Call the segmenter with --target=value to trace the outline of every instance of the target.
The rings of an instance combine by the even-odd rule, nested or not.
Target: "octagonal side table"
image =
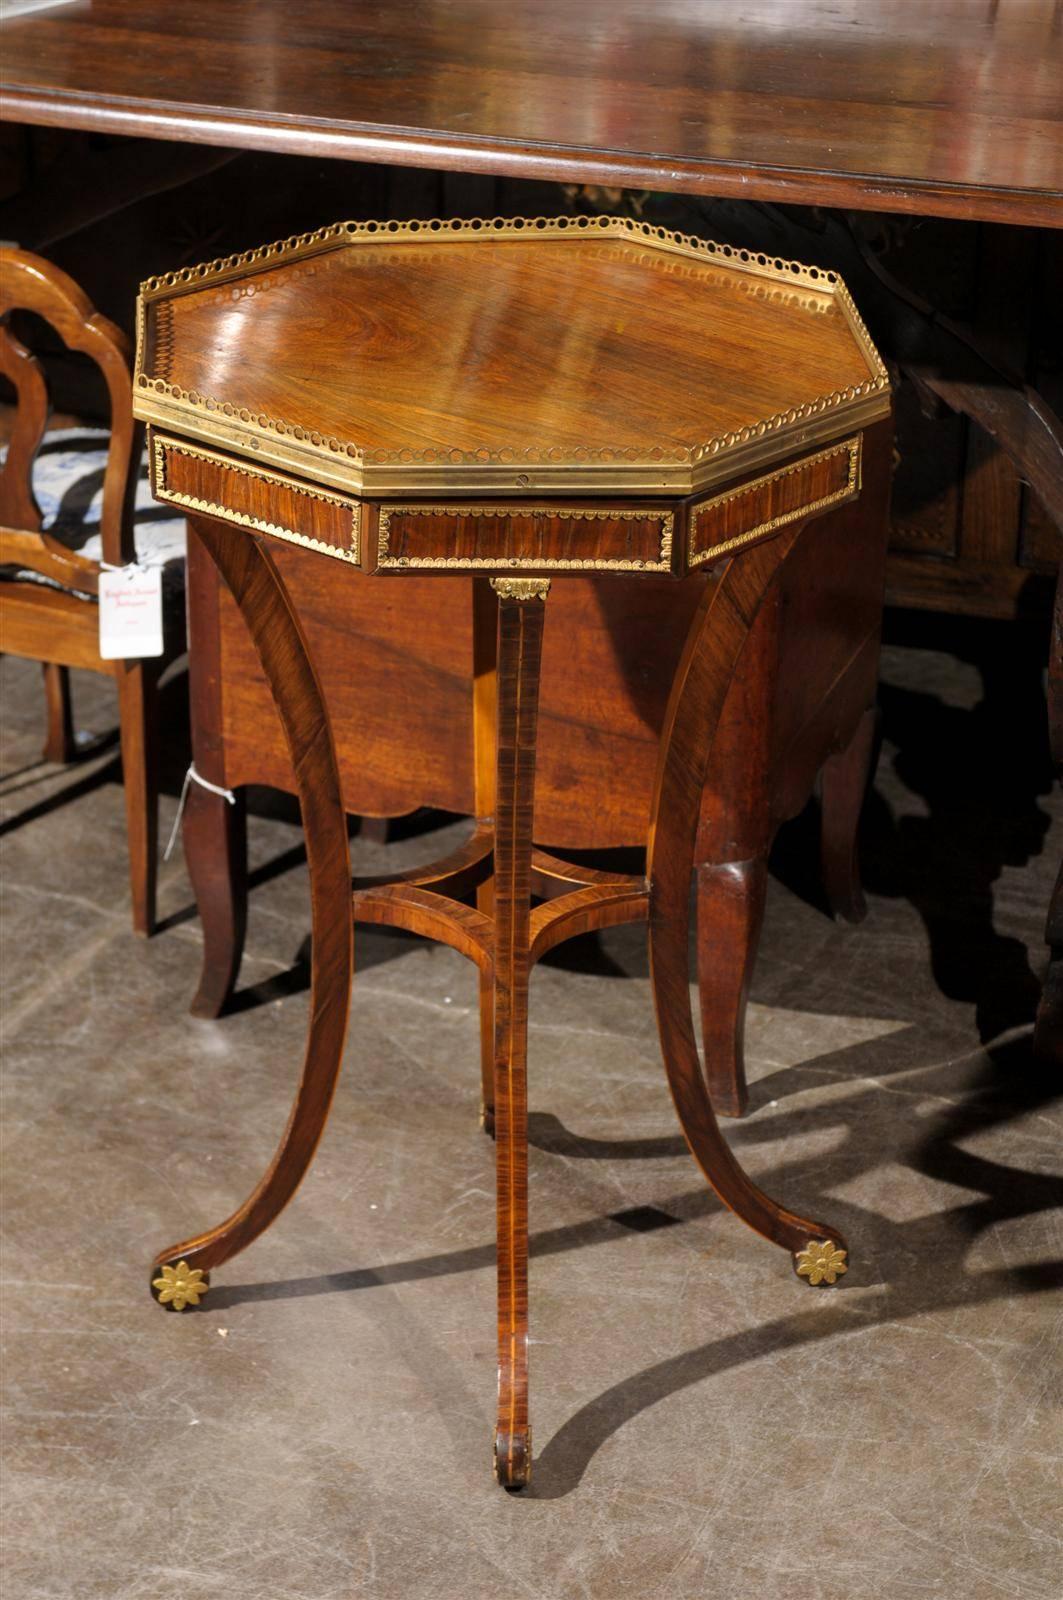
[[[404,927],[452,946],[477,964],[493,996],[498,1265],[498,1409],[493,1452],[499,1482],[519,1489],[531,1474],[528,1362],[527,1047],[529,973],[536,960],[563,940],[591,929],[646,920],[661,1051],[680,1122],[693,1155],[719,1196],[754,1229],[786,1249],[809,1284],[833,1284],[847,1269],[847,1246],[838,1228],[801,1216],[765,1195],[747,1176],[720,1135],[695,1042],[688,978],[690,879],[708,756],[728,690],[759,611],[794,548],[844,508],[885,522],[890,438],[888,378],[844,287],[834,274],[707,244],[617,218],[342,225],[151,281],[142,286],[135,409],[150,425],[154,495],[188,511],[247,623],[283,722],[302,801],[313,915],[311,1013],[303,1070],[286,1132],[260,1185],[227,1222],[159,1253],[152,1282],[159,1301],[181,1310],[209,1291],[209,1272],[262,1234],[297,1189],[324,1126],[344,1047],[353,965],[353,920]],[[273,540],[296,542],[334,563],[337,587],[352,564],[384,580],[437,572],[445,609],[448,573],[477,577],[498,610],[494,663],[476,703],[479,814],[472,837],[450,857],[382,884],[351,883],[345,818],[328,713],[301,626],[269,550]],[[690,626],[664,721],[644,876],[562,867],[532,848],[540,653],[551,585],[569,576],[680,575],[715,567]],[[477,908],[463,898],[488,885]]]

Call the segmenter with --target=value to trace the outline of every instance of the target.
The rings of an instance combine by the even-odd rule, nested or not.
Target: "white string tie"
[[[211,793],[224,799],[231,805],[236,805],[236,796],[232,790],[216,785],[200,775],[192,762],[187,769],[183,782],[177,810],[169,838],[163,856],[164,863],[170,859],[179,833],[190,785],[193,782]]]

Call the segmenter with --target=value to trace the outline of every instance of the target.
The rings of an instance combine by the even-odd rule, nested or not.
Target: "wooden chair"
[[[121,330],[95,311],[83,292],[65,273],[33,254],[0,246],[0,370],[15,388],[18,408],[0,479],[0,645],[9,654],[43,662],[47,711],[46,761],[70,762],[75,752],[68,669],[78,667],[113,677],[117,686],[129,853],[133,926],[138,933],[151,934],[155,920],[157,811],[156,689],[161,670],[183,647],[183,624],[173,607],[167,620],[164,656],[145,660],[103,660],[99,654],[98,581],[103,565],[121,567],[135,560],[133,511],[143,432],[134,422],[131,405],[130,347]],[[72,349],[90,357],[104,378],[109,399],[110,431],[102,498],[102,563],[70,547],[45,528],[32,484],[33,464],[44,438],[49,411],[48,387],[42,364],[10,329],[11,313],[29,311],[44,319]]]

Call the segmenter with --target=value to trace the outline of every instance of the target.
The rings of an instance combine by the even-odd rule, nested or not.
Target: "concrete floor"
[[[1035,701],[999,679],[1000,631],[981,664],[901,644],[885,652],[886,745],[867,820],[868,921],[837,928],[810,901],[806,827],[793,828],[779,858],[748,1026],[753,1109],[728,1135],[752,1174],[772,1193],[842,1224],[853,1247],[852,1270],[838,1291],[812,1291],[794,1278],[788,1256],[753,1236],[707,1193],[678,1136],[658,1060],[641,933],[626,928],[571,948],[536,973],[531,1026],[534,1486],[511,1498],[491,1482],[494,1370],[492,1146],[478,1130],[474,974],[456,955],[400,935],[360,932],[352,1041],[332,1121],[306,1186],[273,1231],[220,1272],[201,1312],[167,1316],[148,1297],[147,1263],[157,1248],[225,1216],[257,1179],[286,1115],[304,1029],[306,901],[297,827],[281,814],[252,819],[257,876],[240,1009],[216,1024],[188,1017],[201,945],[179,856],[162,871],[163,932],[147,944],[133,938],[126,914],[122,809],[112,745],[65,771],[37,764],[43,725],[37,669],[3,662],[6,1163],[4,1324],[6,1600],[349,1600],[484,1600],[504,1593],[533,1600],[1058,1600],[1062,1593],[1060,1452],[1060,1107],[1028,1049],[1043,917],[1063,839],[1060,799],[1049,793]],[[106,684],[77,680],[80,723],[106,733],[115,717]],[[354,849],[363,869],[437,852],[438,837]],[[172,818],[184,752],[172,734],[164,820]],[[180,685],[167,712],[180,729]]]

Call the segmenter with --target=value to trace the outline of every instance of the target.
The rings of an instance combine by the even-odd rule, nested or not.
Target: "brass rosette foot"
[[[202,1298],[209,1290],[209,1277],[204,1269],[190,1267],[184,1259],[172,1264],[167,1264],[153,1269],[151,1284],[152,1293],[157,1302],[167,1310],[181,1312],[190,1307],[198,1307]]]
[[[496,1480],[507,1491],[516,1492],[525,1488],[531,1481],[532,1461],[531,1432],[529,1431],[512,1434],[500,1431],[496,1433],[494,1448],[494,1472]]]
[[[804,1248],[794,1253],[794,1267],[797,1275],[806,1279],[810,1286],[833,1285],[847,1272],[847,1249],[836,1244],[834,1240],[828,1239],[823,1241],[810,1240]]]

